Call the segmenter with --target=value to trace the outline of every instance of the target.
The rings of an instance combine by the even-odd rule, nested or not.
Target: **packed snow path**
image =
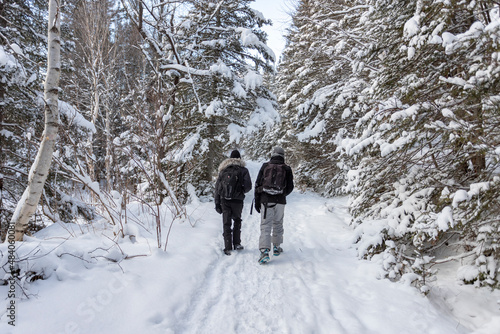
[[[110,251],[103,252],[103,233],[112,238],[109,228],[95,226],[87,232],[75,224],[55,225],[45,229],[26,242],[23,247],[37,246],[51,252],[34,263],[53,273],[49,278],[32,283],[27,292],[31,298],[19,301],[16,328],[7,325],[5,314],[1,316],[0,333],[109,333],[227,334],[308,333],[321,334],[433,334],[471,333],[449,315],[445,308],[436,306],[412,287],[378,278],[379,264],[359,260],[352,242],[354,235],[350,226],[345,199],[326,199],[317,195],[296,190],[289,197],[285,212],[284,252],[265,265],[258,264],[259,214],[249,215],[252,195],[247,196],[243,215],[242,242],[246,249],[226,257],[222,251],[222,223],[211,202],[194,201],[188,207],[194,227],[187,223],[174,222],[166,252],[155,247],[155,235],[149,230],[137,227],[132,240],[127,237],[119,242],[119,248],[131,258],[116,263],[104,260],[96,262],[82,261],[88,253],[102,251],[104,256],[121,260],[116,244],[109,242]],[[152,219],[145,210],[137,208],[134,215],[145,224]],[[253,182],[260,165],[252,162],[249,166]]]
[[[257,263],[259,228],[258,215],[251,217],[245,209],[242,239],[246,249],[229,256],[221,255],[214,260],[206,274],[206,278],[194,291],[179,316],[179,322],[172,327],[173,333],[399,333],[458,333],[456,322],[443,320],[441,315],[435,311],[428,301],[411,288],[375,278],[376,267],[357,260],[352,244],[352,232],[344,222],[349,219],[344,200],[331,201],[329,206],[325,205],[325,199],[312,195],[302,195],[297,192],[290,196],[286,214],[284,253],[277,257],[271,255],[271,262],[263,266]],[[214,243],[221,247],[222,240]]]
[[[285,214],[285,230],[284,253],[277,257],[271,255],[271,262],[265,265],[258,264],[258,242],[260,231],[260,215],[255,212],[250,216],[252,195],[247,196],[243,215],[242,242],[246,249],[227,256],[222,253],[222,228],[219,215],[218,228],[210,240],[206,240],[214,251],[201,279],[195,279],[196,283],[172,316],[158,315],[158,323],[155,327],[159,332],[184,333],[362,333],[437,333],[460,333],[458,324],[435,309],[428,300],[420,295],[414,288],[377,279],[378,265],[358,260],[352,243],[353,233],[347,223],[350,219],[346,205],[346,199],[327,200],[314,194],[302,194],[297,190],[289,196]],[[254,181],[259,165],[250,163],[249,168]]]

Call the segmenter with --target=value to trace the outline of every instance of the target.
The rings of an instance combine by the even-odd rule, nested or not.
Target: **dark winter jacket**
[[[239,180],[242,180],[241,185],[241,191],[237,192],[235,198],[231,201],[243,201],[245,197],[245,193],[249,192],[252,188],[252,184],[249,172],[245,165],[246,165],[244,161],[240,159],[234,158],[228,158],[221,163],[218,170],[219,172],[219,176],[216,183],[215,188],[214,198],[216,207],[220,205],[221,201],[220,190],[220,181],[221,172],[226,168],[230,166],[239,166],[240,174]]]
[[[271,203],[286,204],[286,197],[292,192],[294,188],[293,177],[292,169],[284,163],[284,158],[279,156],[273,156],[269,162],[263,164],[260,170],[256,180],[255,187],[255,199],[256,207],[260,207],[260,203]],[[283,194],[275,195],[271,195],[261,191],[262,182],[263,176],[263,172],[268,164],[285,164],[286,177],[286,186],[285,190]]]

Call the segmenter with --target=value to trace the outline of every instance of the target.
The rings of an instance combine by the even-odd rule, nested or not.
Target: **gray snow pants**
[[[283,235],[284,231],[283,227],[283,223],[285,204],[280,204],[268,203],[266,209],[265,204],[261,204],[261,227],[260,225],[261,232],[259,242],[259,249],[271,249],[271,243],[273,244],[280,245],[283,241]]]

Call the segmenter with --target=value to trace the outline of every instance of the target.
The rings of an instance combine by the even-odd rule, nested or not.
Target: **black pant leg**
[[[241,225],[242,221],[241,216],[243,208],[243,202],[237,201],[239,202],[235,202],[231,203],[232,211],[232,218],[234,222],[233,233],[233,237],[232,239],[233,245],[237,245],[241,244]]]
[[[222,212],[223,220],[223,234],[225,250],[232,250],[232,238],[233,240],[232,231],[232,210],[229,202],[222,201],[221,205],[223,213]]]

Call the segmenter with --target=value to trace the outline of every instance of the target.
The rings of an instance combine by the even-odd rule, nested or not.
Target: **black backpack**
[[[285,190],[286,186],[286,175],[285,164],[273,164],[269,163],[263,170],[262,185],[262,191],[270,195],[276,195],[283,194]]]
[[[220,188],[219,193],[221,197],[227,200],[233,199],[239,193],[241,189],[240,174],[240,170],[239,166],[232,165],[227,167],[221,172],[220,179]]]

